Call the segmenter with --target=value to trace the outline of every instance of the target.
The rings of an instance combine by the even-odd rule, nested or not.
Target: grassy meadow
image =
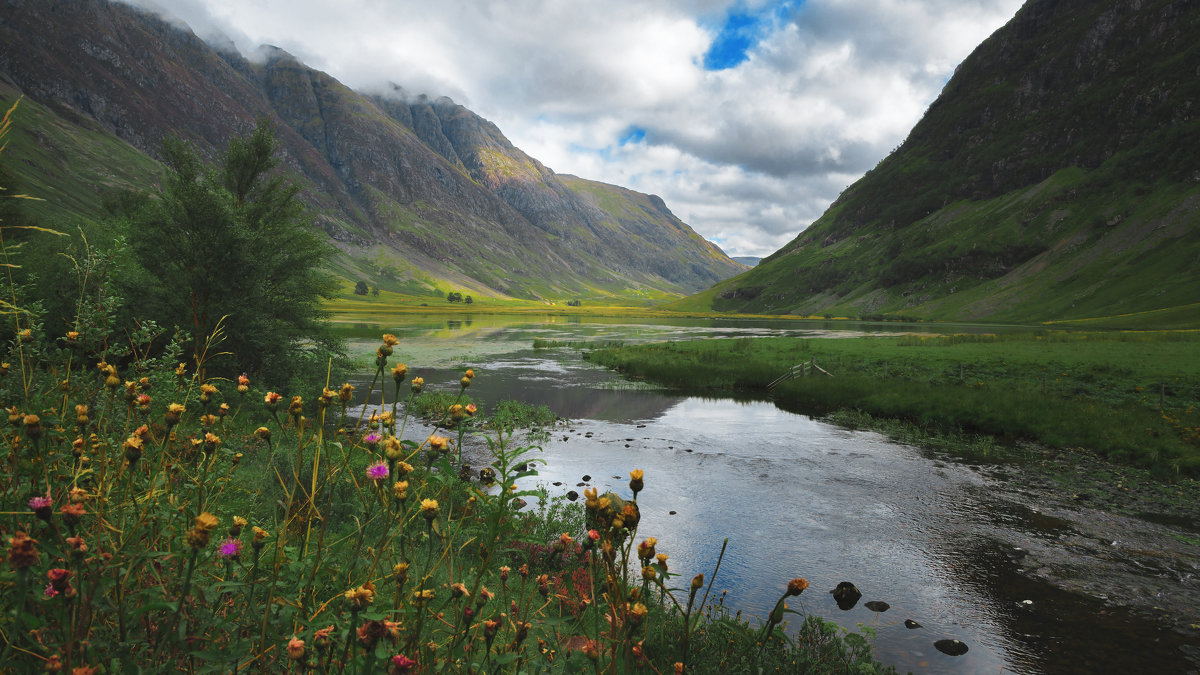
[[[819,339],[770,338],[694,341],[599,349],[588,354],[589,359],[636,377],[696,391],[763,391],[795,365],[811,361],[831,374],[799,377],[779,382],[771,392],[780,405],[808,413],[825,414],[837,411],[856,411],[877,417],[903,420],[934,432],[963,432],[993,436],[1009,443],[1030,442],[1053,448],[1087,448],[1117,461],[1148,467],[1160,473],[1196,475],[1200,468],[1200,332],[1071,332],[1041,331],[1022,334]]]

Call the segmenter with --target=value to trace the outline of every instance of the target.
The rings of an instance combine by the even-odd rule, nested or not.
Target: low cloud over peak
[[[174,17],[212,44],[234,44],[246,55],[262,44],[273,44],[358,89],[382,92],[394,81],[410,94],[446,95],[495,122],[513,143],[555,170],[661,195],[673,212],[733,255],[767,255],[794,237],[823,211],[838,193],[900,143],[970,49],[1014,15],[1022,0],[614,0],[604,3],[563,3],[552,0],[500,0],[485,4],[347,0],[335,4],[305,0],[128,0],[131,4]]]

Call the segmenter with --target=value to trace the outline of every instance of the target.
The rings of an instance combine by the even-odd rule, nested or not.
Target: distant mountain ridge
[[[86,151],[112,135],[151,158],[166,135],[180,135],[213,157],[234,135],[248,131],[260,116],[275,119],[285,166],[299,179],[318,223],[340,247],[343,272],[348,278],[368,277],[401,290],[430,293],[435,287],[456,287],[476,293],[551,300],[612,295],[665,294],[697,291],[745,269],[676,218],[658,198],[556,174],[512,145],[495,125],[447,99],[416,98],[400,90],[367,95],[355,92],[328,75],[305,66],[283,50],[269,50],[260,64],[231,51],[217,50],[187,31],[141,10],[105,0],[0,0],[0,99],[26,95],[28,107],[57,133],[23,129],[18,118],[13,152],[25,180],[44,191],[43,215],[94,217],[98,198],[73,198],[60,182],[62,174],[105,175],[105,166],[79,167],[79,163],[104,161]],[[138,170],[111,170],[111,179],[89,188],[107,194],[123,187],[148,189],[156,178],[150,162],[132,158]]]
[[[1190,305],[1200,296],[1200,75],[1200,3],[1189,0],[1029,0],[1010,22],[981,44],[958,68],[938,98],[899,148],[845,191],[816,223],[752,270],[680,304],[694,309],[863,316],[885,315],[964,320],[1027,321],[1109,316]]]

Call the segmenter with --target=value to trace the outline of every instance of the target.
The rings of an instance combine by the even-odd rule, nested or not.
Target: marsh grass
[[[1077,333],[1045,332],[1019,335],[962,335],[939,337],[821,339],[775,338],[694,341],[604,349],[588,353],[590,360],[639,378],[697,391],[726,390],[761,391],[793,365],[811,360],[835,375],[799,378],[780,383],[771,393],[781,406],[812,415],[854,410],[879,418],[892,418],[942,434],[988,435],[1006,443],[1029,441],[1057,448],[1087,447],[1115,460],[1154,468],[1161,473],[1200,473],[1200,334],[1192,332],[1127,333]]]

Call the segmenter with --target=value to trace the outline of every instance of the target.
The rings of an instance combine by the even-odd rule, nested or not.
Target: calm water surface
[[[628,495],[627,471],[639,467],[646,472],[639,537],[654,536],[683,581],[700,572],[711,578],[724,538],[729,544],[713,588],[727,593],[724,603],[751,616],[765,616],[791,577],[804,576],[813,584],[791,608],[823,616],[853,630],[865,625],[877,632],[877,657],[901,670],[932,673],[1153,672],[1182,672],[1187,666],[1177,649],[1179,639],[1150,622],[1017,574],[1010,541],[1058,538],[1061,523],[1030,508],[994,496],[995,480],[982,468],[941,461],[873,433],[847,430],[777,409],[771,402],[687,397],[628,385],[616,375],[586,363],[575,349],[533,350],[532,340],[653,340],[772,335],[820,336],[884,334],[878,327],[862,326],[838,333],[831,324],[784,321],[635,323],[627,320],[536,320],[481,316],[472,319],[429,317],[404,325],[361,325],[359,352],[371,352],[383,331],[403,336],[394,358],[405,362],[433,388],[456,389],[462,366],[479,372],[469,393],[484,404],[510,397],[548,406],[568,421],[540,443],[546,466],[533,479],[558,494],[591,486]],[[861,602],[841,611],[827,591],[848,580],[864,593]],[[932,644],[942,638],[961,639],[971,650],[960,658],[943,655]],[[488,463],[481,445],[466,451],[475,467]],[[891,609],[877,614],[862,605],[871,599],[887,602]],[[906,618],[922,624],[918,629],[905,628]],[[414,439],[429,432],[414,428]]]

